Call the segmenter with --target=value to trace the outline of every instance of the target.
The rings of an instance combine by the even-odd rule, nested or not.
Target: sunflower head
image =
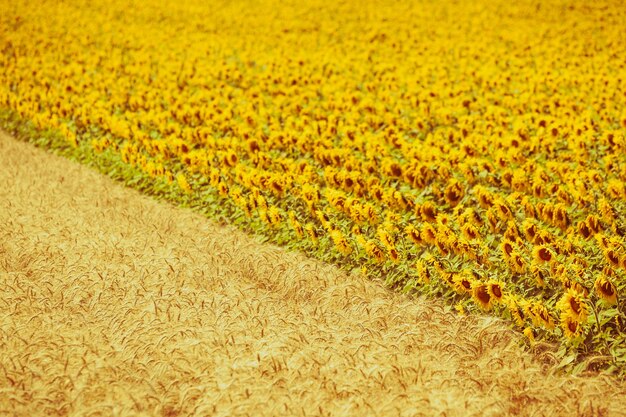
[[[532,303],[534,304],[529,304],[529,308],[526,310],[532,315],[533,323],[537,326],[543,326],[548,329],[553,329],[555,325],[554,320],[552,316],[546,306],[539,302]]]
[[[545,245],[538,245],[540,246],[536,246],[533,250],[533,256],[536,261],[541,262],[547,263],[551,261],[552,260],[554,256],[551,250]]]
[[[420,244],[423,243],[422,236],[421,238],[420,232],[415,226],[411,225],[407,225],[405,228],[405,233],[410,239],[412,241],[416,244]]]
[[[384,262],[385,258],[384,252],[382,248],[373,240],[367,241],[365,246],[366,252],[372,259],[378,263]]]
[[[606,302],[607,304],[612,305],[617,303],[617,290],[614,284],[610,281],[608,277],[604,275],[599,275],[594,284],[595,291],[599,298]]]
[[[419,209],[421,217],[424,221],[433,223],[436,222],[438,213],[436,206],[432,202],[428,201],[421,205]]]
[[[514,249],[513,243],[512,242],[508,240],[504,240],[501,245],[502,250],[504,255],[507,259],[511,257],[513,253]]]
[[[393,248],[388,248],[388,253],[389,257],[394,263],[398,263],[400,259],[400,255],[397,249],[392,247]]]
[[[528,304],[526,300],[516,297],[507,297],[506,302],[507,307],[515,324],[521,327],[525,326],[526,322],[527,315],[525,312],[525,306]]]
[[[418,275],[418,279],[423,283],[429,283],[431,279],[431,274],[424,262],[418,260],[415,265],[416,270]]]
[[[480,234],[478,230],[474,224],[470,223],[465,223],[461,228],[463,235],[469,240],[480,239]]]
[[[534,344],[535,342],[534,332],[532,328],[530,327],[526,327],[523,332],[531,344]]]
[[[316,228],[314,224],[310,223],[305,224],[305,229],[311,240],[314,245],[317,245],[319,238],[319,233]]]
[[[454,288],[458,293],[462,294],[471,293],[472,288],[475,283],[474,277],[470,274],[466,272],[461,273],[457,274],[453,277]]]
[[[488,288],[488,292],[490,296],[494,303],[502,303],[504,296],[504,285],[502,282],[495,280],[490,280],[487,284]]]
[[[571,339],[578,337],[582,334],[582,324],[569,314],[563,312],[560,317],[560,325],[564,335],[566,338]]]
[[[492,308],[493,304],[493,299],[489,291],[489,285],[482,283],[476,283],[472,289],[472,296],[474,300],[484,311],[488,311]]]
[[[620,266],[621,257],[617,251],[611,248],[604,250],[604,252],[605,258],[609,261],[610,265],[616,268]]]
[[[583,295],[577,292],[573,288],[568,288],[557,304],[557,307],[561,310],[562,314],[568,314],[572,319],[578,321],[579,323],[586,321],[588,314],[590,308],[587,301],[584,299]]]

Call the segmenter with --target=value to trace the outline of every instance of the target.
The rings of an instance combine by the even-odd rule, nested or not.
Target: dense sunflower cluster
[[[83,147],[118,162],[120,171],[131,166],[145,177],[170,183],[185,195],[228,208],[231,221],[244,217],[260,233],[278,235],[282,243],[370,273],[383,274],[392,285],[448,299],[462,312],[480,309],[509,319],[532,339],[561,340],[583,352],[600,352],[617,360],[626,356],[619,347],[625,341],[624,304],[626,257],[626,30],[626,9],[611,1],[486,1],[459,3],[450,1],[370,2],[355,1],[165,2],[77,1],[60,2],[19,0],[4,4],[0,24],[0,106],[40,130],[58,131],[68,147]]]

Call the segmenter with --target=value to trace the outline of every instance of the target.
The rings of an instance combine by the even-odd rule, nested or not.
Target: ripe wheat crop
[[[248,2],[173,2],[71,1],[63,3],[19,0],[4,4],[0,24],[0,122],[8,130],[92,164],[140,189],[199,209],[286,246],[387,281],[393,288],[444,298],[462,314],[485,312],[502,317],[528,336],[530,345],[538,341],[559,342],[563,365],[591,357],[604,368],[623,371],[626,360],[626,278],[626,30],[626,10],[619,2],[533,1],[440,1]]]

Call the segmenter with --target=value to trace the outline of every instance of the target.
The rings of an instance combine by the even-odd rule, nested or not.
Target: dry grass
[[[219,226],[191,212],[164,205],[118,185],[88,169],[0,135],[0,310],[0,415],[217,415],[407,415],[485,416],[622,415],[626,386],[602,377],[582,378],[563,376],[542,368],[532,357],[515,346],[517,336],[495,319],[459,318],[434,302],[410,299],[383,289],[380,285],[271,246],[261,244],[231,228]]]

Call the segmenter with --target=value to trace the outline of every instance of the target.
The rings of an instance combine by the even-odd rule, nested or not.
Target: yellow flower
[[[557,306],[562,312],[570,315],[575,320],[579,322],[583,322],[587,320],[588,314],[590,308],[587,302],[582,295],[570,288],[562,296],[557,304]]]
[[[389,259],[391,259],[394,263],[398,263],[400,259],[400,257],[399,253],[395,247],[389,247],[388,250]]]
[[[385,258],[384,252],[382,248],[374,241],[372,240],[368,240],[365,246],[366,252],[370,258],[373,258],[376,262],[380,263],[384,262]]]
[[[451,206],[455,206],[460,203],[462,198],[465,196],[465,192],[463,187],[458,181],[454,180],[444,189],[444,195],[447,203]]]
[[[550,262],[553,258],[554,256],[551,250],[545,245],[540,245],[533,248],[533,256],[536,261],[541,262],[546,262],[544,263]]]
[[[414,226],[409,224],[404,229],[405,233],[410,239],[412,241],[416,244],[420,244],[423,243],[419,230]]]
[[[463,305],[461,302],[460,302],[455,305],[455,309],[460,316],[464,316],[467,314]]]
[[[534,331],[533,330],[531,327],[526,327],[523,331],[523,333],[527,338],[531,344],[531,345],[535,343]]]
[[[191,193],[192,189],[185,176],[183,173],[179,173],[176,177],[176,180],[180,188],[187,193]]]
[[[524,299],[520,297],[506,297],[506,303],[507,307],[515,324],[521,327],[525,326],[527,315],[525,311],[528,307],[528,302]]]
[[[502,282],[495,280],[491,280],[487,283],[488,287],[488,291],[494,303],[498,303],[502,302],[504,295],[504,285]]]
[[[221,181],[220,181],[217,186],[219,195],[225,198],[226,197],[228,196],[229,188],[227,184],[225,182]]]
[[[548,329],[553,329],[555,326],[554,319],[545,305],[540,302],[536,302],[532,303],[529,303],[526,309],[527,314],[531,315],[533,322],[534,326],[543,326]]]
[[[319,234],[315,226],[311,223],[307,223],[305,226],[305,229],[314,245],[317,245],[319,238]]]
[[[571,339],[579,336],[582,334],[582,330],[581,323],[574,317],[568,313],[561,313],[560,319],[560,323],[563,333],[566,338]]]
[[[493,299],[489,291],[488,285],[481,283],[476,283],[472,289],[472,296],[474,300],[484,311],[488,311],[492,308],[493,304]]]
[[[330,232],[330,236],[339,252],[345,255],[349,255],[352,251],[352,247],[344,236],[340,230],[336,229]]]
[[[472,289],[476,282],[475,282],[474,278],[471,274],[466,272],[461,273],[457,274],[453,277],[454,287],[457,292],[463,294],[467,293],[471,294]]]
[[[433,223],[436,222],[438,213],[437,209],[433,203],[429,201],[427,201],[420,206],[416,205],[416,211],[418,207],[419,207],[419,213],[421,217],[424,221]]]
[[[461,230],[464,236],[469,240],[471,240],[480,239],[481,237],[480,233],[476,227],[476,226],[470,223],[465,223],[461,228]]]
[[[282,219],[282,215],[280,209],[275,206],[271,206],[267,211],[267,215],[269,220],[270,225],[275,227],[279,225]]]
[[[614,284],[604,275],[599,275],[595,281],[594,287],[599,298],[606,302],[607,304],[612,305],[617,303],[617,290]]]
[[[420,235],[423,239],[423,240],[429,244],[436,244],[437,242],[437,232],[432,224],[428,223],[423,226],[422,232]]]
[[[377,235],[380,240],[383,244],[388,250],[395,247],[395,241],[392,235],[383,226],[377,228]]]
[[[418,260],[415,265],[415,266],[418,276],[419,281],[426,284],[430,282],[431,280],[431,275],[426,265],[420,260]]]

